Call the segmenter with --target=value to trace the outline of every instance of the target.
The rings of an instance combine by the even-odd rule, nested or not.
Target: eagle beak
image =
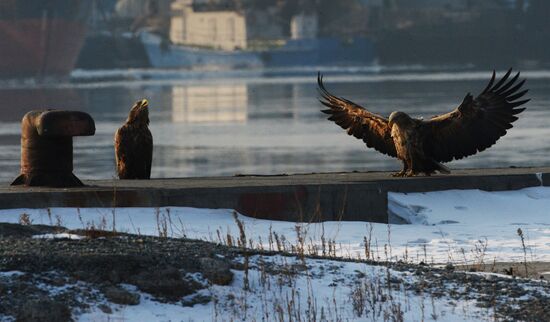
[[[142,99],[140,103],[142,107],[148,107],[148,100],[146,99]]]

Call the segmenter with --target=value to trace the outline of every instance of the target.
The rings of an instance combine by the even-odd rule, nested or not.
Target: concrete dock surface
[[[172,206],[210,208],[230,208],[250,217],[278,220],[307,221],[347,220],[360,221],[387,222],[387,192],[422,192],[455,189],[479,189],[489,191],[512,190],[541,185],[550,186],[550,166],[537,168],[512,168],[455,170],[449,175],[436,175],[429,177],[393,178],[390,172],[367,172],[321,173],[283,175],[248,175],[227,177],[153,179],[149,180],[101,180],[83,181],[88,186],[76,188],[13,187],[6,183],[0,185],[0,209],[64,207],[157,207]]]

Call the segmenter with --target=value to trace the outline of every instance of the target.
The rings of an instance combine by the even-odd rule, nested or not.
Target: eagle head
[[[411,120],[410,116],[407,114],[403,112],[397,111],[395,111],[390,114],[388,124],[390,128],[392,128],[394,124],[401,125]]]
[[[132,107],[128,116],[127,123],[131,124],[144,126],[149,125],[149,120],[148,103],[147,99],[143,99],[136,102]]]

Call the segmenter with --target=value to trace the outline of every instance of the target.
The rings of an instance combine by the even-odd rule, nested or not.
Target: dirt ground
[[[501,262],[487,263],[480,265],[460,265],[456,266],[456,270],[467,271],[473,271],[497,273],[502,274],[519,277],[527,277],[537,279],[541,279],[550,280],[550,262],[531,262]]]

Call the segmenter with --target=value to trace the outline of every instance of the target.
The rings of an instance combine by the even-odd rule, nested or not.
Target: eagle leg
[[[405,174],[406,177],[412,177],[417,175],[418,173],[416,169],[415,171],[415,164],[414,159],[411,158],[409,162],[410,162],[408,169]]]
[[[395,177],[404,177],[406,175],[408,167],[408,165],[406,161],[402,161],[403,163],[403,169],[399,172],[393,173],[392,176]]]

